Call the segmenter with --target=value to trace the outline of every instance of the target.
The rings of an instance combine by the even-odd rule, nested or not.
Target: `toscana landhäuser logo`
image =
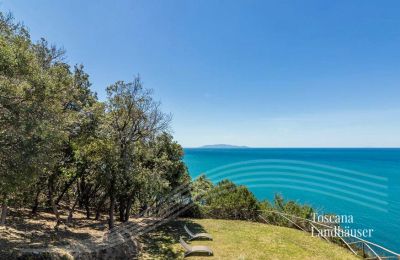
[[[313,225],[311,228],[311,235],[318,237],[350,237],[367,238],[371,238],[374,231],[374,228],[353,228],[352,226],[355,222],[353,215],[347,215],[345,214],[341,215],[327,214],[323,214],[313,213],[312,220],[314,223],[318,223],[321,228],[318,228]]]

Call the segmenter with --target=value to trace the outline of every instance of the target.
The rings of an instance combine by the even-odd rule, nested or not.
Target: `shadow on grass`
[[[184,254],[183,248],[179,246],[179,250],[175,249],[174,251],[174,245],[179,244],[180,237],[183,237],[185,241],[189,242],[189,237],[184,228],[185,223],[187,226],[193,233],[206,232],[206,230],[200,225],[190,220],[186,219],[181,219],[179,220],[173,220],[144,235],[140,237],[140,241],[143,247],[141,259],[179,259],[183,258]],[[205,256],[203,254],[192,254],[192,256],[201,255]]]

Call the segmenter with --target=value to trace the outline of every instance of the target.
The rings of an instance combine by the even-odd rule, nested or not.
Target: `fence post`
[[[364,259],[365,255],[365,246],[363,241],[362,243],[362,256]]]

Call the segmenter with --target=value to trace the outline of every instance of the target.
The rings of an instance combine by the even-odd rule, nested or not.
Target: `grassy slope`
[[[183,250],[178,242],[179,236],[184,236],[185,233],[182,227],[185,223],[194,231],[205,231],[209,233],[214,237],[214,241],[193,241],[192,245],[206,245],[213,249],[214,253],[214,257],[202,256],[192,256],[187,259],[358,259],[345,249],[318,238],[312,237],[308,234],[297,230],[258,223],[239,221],[205,219],[200,220],[181,220],[172,222],[163,226],[141,238],[143,245],[143,253],[140,259],[181,259],[183,256]]]

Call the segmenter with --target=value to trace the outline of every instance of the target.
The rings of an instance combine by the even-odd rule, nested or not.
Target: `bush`
[[[271,224],[296,228],[300,227],[306,230],[310,230],[310,224],[303,219],[310,219],[314,211],[309,205],[303,205],[291,200],[285,201],[281,194],[276,194],[272,203],[267,200],[262,201],[258,201],[252,192],[245,186],[241,185],[237,185],[228,180],[224,180],[215,185],[203,174],[192,183],[191,195],[194,206],[184,214],[189,217],[206,218],[234,219],[260,221],[264,220]],[[286,218],[281,215],[285,214]]]
[[[256,220],[259,213],[259,207],[258,202],[254,195],[244,186],[239,186],[228,180],[223,180],[211,189],[204,197],[204,205],[202,205],[201,210],[203,216],[225,219]]]
[[[285,201],[281,194],[276,194],[274,198],[273,204],[271,204],[267,201],[263,201],[260,203],[261,213],[262,218],[266,220],[268,223],[276,225],[297,228],[301,227],[305,230],[310,230],[311,228],[308,222],[303,219],[311,219],[312,215],[314,211],[310,206],[298,204],[297,202],[290,200],[286,202]],[[273,213],[278,212],[280,213]]]

